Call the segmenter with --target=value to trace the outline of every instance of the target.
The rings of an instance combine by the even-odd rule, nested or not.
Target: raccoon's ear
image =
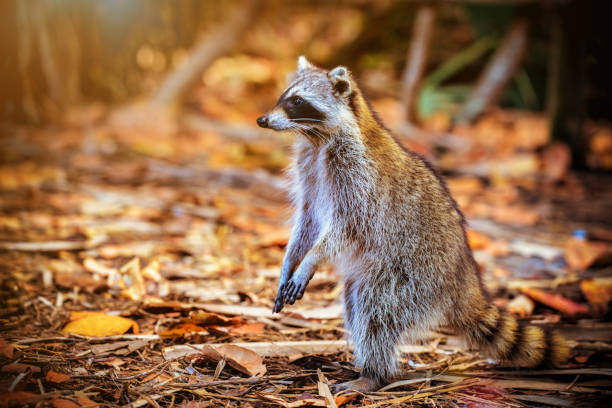
[[[305,56],[299,56],[298,59],[298,72],[308,69],[313,68],[313,65],[307,60]]]
[[[332,70],[328,73],[328,77],[332,85],[334,92],[335,93],[340,96],[348,96],[352,92],[350,82],[348,71],[344,66],[338,66]]]

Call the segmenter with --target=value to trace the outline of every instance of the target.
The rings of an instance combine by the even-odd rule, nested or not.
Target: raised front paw
[[[302,298],[306,287],[308,282],[300,279],[292,279],[282,288],[283,303],[294,304],[295,300]]]

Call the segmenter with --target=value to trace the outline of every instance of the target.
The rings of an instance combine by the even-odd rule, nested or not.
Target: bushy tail
[[[569,358],[569,348],[565,339],[556,332],[520,322],[512,315],[499,309],[493,305],[488,305],[483,308],[481,312],[474,316],[472,321],[461,328],[468,342],[472,345],[478,345],[483,353],[501,362],[517,367],[560,366],[566,363]]]

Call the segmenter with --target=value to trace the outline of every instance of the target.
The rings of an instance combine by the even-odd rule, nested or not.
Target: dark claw
[[[303,293],[302,285],[300,284],[296,285],[295,284],[290,295],[290,298],[289,303],[293,305],[296,299],[299,295],[301,293]]]
[[[294,282],[290,281],[283,287],[282,295],[283,297],[283,301],[287,303],[291,293],[295,285],[294,286]]]
[[[273,309],[273,313],[278,313],[283,309],[284,305],[284,303],[282,299],[279,294],[276,299],[275,302]]]

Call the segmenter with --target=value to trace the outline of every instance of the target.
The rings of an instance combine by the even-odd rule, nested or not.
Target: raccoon
[[[338,385],[335,390],[352,389],[363,392],[374,390],[394,378],[398,371],[398,343],[419,341],[429,330],[443,326],[452,328],[489,356],[516,366],[531,367],[549,363],[560,366],[568,357],[568,348],[564,339],[556,333],[524,324],[489,302],[466,237],[464,217],[441,178],[427,161],[415,153],[402,148],[380,122],[347,69],[341,66],[328,71],[314,66],[303,57],[298,58],[298,68],[273,110],[257,119],[259,127],[295,132],[294,164],[290,170],[293,202],[296,209],[295,221],[283,262],[273,312],[280,312],[285,304],[292,304],[303,296],[306,287],[318,266],[325,261],[333,261],[343,275],[344,291],[345,324],[354,343],[354,361],[362,371],[359,379]]]

